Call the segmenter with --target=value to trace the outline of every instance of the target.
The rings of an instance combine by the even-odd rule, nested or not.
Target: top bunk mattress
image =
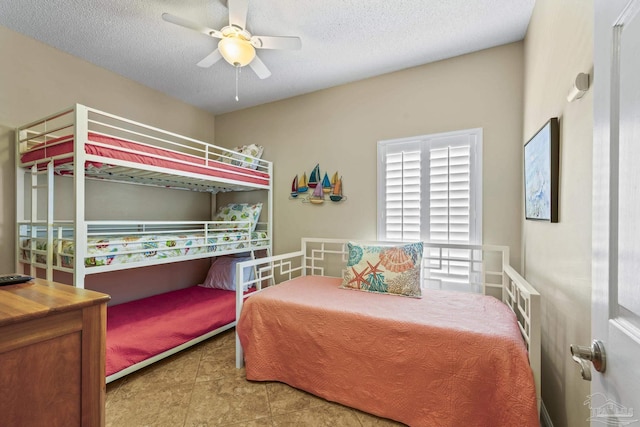
[[[101,157],[100,161],[92,159],[84,164],[87,176],[113,179],[114,175],[122,175],[124,180],[135,181],[154,180],[147,174],[136,177],[131,175],[131,168],[136,166],[143,170],[159,171],[161,167],[163,173],[180,176],[186,173],[197,175],[200,179],[234,181],[259,187],[269,187],[269,174],[247,167],[237,166],[218,160],[210,160],[197,156],[91,132],[89,132],[85,147],[86,154]],[[33,147],[21,155],[21,162],[24,167],[36,163],[39,169],[45,169],[47,160],[53,158],[57,174],[73,174],[74,135],[66,135],[46,142]],[[165,186],[172,186],[169,178]]]

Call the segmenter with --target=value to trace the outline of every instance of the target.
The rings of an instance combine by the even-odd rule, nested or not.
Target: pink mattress
[[[246,299],[237,328],[245,352],[246,374],[248,380],[280,381],[330,400],[414,426],[539,426],[534,382],[526,350],[513,312],[497,299],[481,295],[442,291],[426,291],[422,299],[339,289],[340,279],[312,276],[304,276],[265,290]]]
[[[106,376],[111,375],[137,363],[203,335],[235,320],[235,291],[230,291],[195,286],[154,296],[118,305],[107,307],[106,359]]]
[[[268,185],[269,181],[269,175],[255,170],[235,166],[218,161],[211,160],[207,162],[201,157],[185,154],[106,136],[90,133],[85,148],[87,154],[100,156],[110,159],[118,159],[138,163],[205,175],[217,178],[231,179],[253,184]],[[67,135],[37,146],[22,155],[21,159],[23,163],[35,161],[55,156],[69,155],[68,158],[58,159],[53,163],[57,166],[73,162],[74,139],[72,135]],[[94,162],[87,162],[94,167],[102,169],[105,165]],[[108,147],[91,144],[91,141],[109,145]],[[173,159],[151,157],[149,154],[165,157]],[[122,149],[135,150],[134,154]]]

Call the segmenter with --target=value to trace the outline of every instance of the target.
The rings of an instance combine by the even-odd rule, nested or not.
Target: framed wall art
[[[558,192],[559,170],[559,129],[558,118],[552,118],[524,145],[524,169],[525,215],[526,220],[536,220],[554,222],[558,222]]]

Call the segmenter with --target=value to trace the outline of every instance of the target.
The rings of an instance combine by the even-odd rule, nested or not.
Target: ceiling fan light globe
[[[236,67],[242,67],[248,65],[254,58],[256,54],[255,49],[250,43],[250,42],[239,37],[230,36],[222,38],[217,46],[224,59],[230,64]]]

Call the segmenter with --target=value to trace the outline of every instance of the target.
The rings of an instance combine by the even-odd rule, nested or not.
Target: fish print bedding
[[[246,239],[247,233],[229,232],[209,233],[206,238],[204,234],[146,235],[106,236],[90,237],[87,242],[87,256],[84,263],[86,267],[102,266],[116,264],[137,263],[152,260],[181,257],[181,256],[240,250],[254,246],[262,246],[268,244],[267,233],[263,231],[256,231],[251,233],[251,240]],[[75,249],[73,241],[66,239],[54,239],[54,258],[60,257],[61,267],[72,268]],[[31,258],[31,239],[26,239],[22,242],[21,255],[24,260]],[[47,251],[47,242],[43,239],[36,239],[34,249],[38,251]],[[44,264],[46,260],[45,254],[35,254],[35,262]]]

